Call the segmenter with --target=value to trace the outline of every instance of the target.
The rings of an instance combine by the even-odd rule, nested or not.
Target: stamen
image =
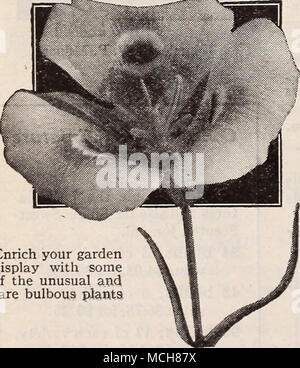
[[[174,119],[175,120],[178,110],[180,107],[183,95],[183,91],[184,83],[183,79],[181,75],[176,75],[175,78],[174,92],[169,111],[168,110],[166,122],[167,124],[167,130]]]
[[[141,85],[147,102],[147,106],[149,110],[148,113],[156,133],[157,137],[157,138],[161,139],[165,132],[166,131],[165,126],[165,121],[160,114],[158,109],[157,106],[153,107],[150,95],[146,85],[143,79],[141,79]]]
[[[153,106],[150,93],[143,79],[140,79],[141,86],[146,102],[148,111],[147,112],[149,121],[152,125],[155,138],[156,142],[151,143],[155,145],[159,142],[160,147],[165,147],[166,150],[169,145],[169,129],[170,125],[176,118],[182,103],[183,95],[184,81],[182,76],[178,74],[175,78],[174,86],[173,87],[174,91],[171,97],[171,101],[170,106],[167,110],[167,112],[161,113],[159,109],[160,104],[159,102],[154,106]],[[137,130],[131,130],[130,133],[134,136],[148,139],[149,135],[143,136],[144,132]]]
[[[147,106],[148,108],[152,108],[152,102],[151,97],[145,83],[143,79],[139,80],[141,81],[141,86],[145,97],[147,102]]]

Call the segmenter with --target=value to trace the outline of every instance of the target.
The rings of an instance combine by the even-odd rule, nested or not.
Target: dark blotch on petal
[[[148,63],[149,63],[154,60],[159,56],[160,52],[160,51],[155,48],[152,44],[151,42],[136,42],[128,47],[122,55],[123,61],[129,64],[135,64],[142,65]]]

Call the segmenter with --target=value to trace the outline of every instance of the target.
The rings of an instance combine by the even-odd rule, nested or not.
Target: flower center
[[[183,95],[184,81],[181,75],[176,75],[167,106],[159,101],[154,105],[149,91],[144,80],[140,79],[141,88],[145,102],[142,113],[142,118],[137,116],[125,107],[114,104],[113,112],[107,111],[108,122],[96,128],[96,133],[89,133],[82,137],[73,139],[72,146],[85,155],[94,157],[98,154],[104,152],[117,153],[120,145],[127,145],[128,153],[141,152],[148,155],[155,152],[162,153],[184,152],[191,143],[198,136],[199,130],[201,130],[197,115],[193,116],[187,111],[183,112]],[[118,121],[116,121],[116,116],[119,116]]]
[[[183,90],[183,79],[180,75],[176,75],[170,102],[169,106],[165,109],[162,109],[159,102],[155,105],[153,105],[151,97],[146,85],[143,79],[141,79],[141,86],[146,103],[145,110],[148,123],[147,129],[140,129],[134,128],[129,131],[134,136],[143,140],[145,145],[146,150],[151,149],[156,149],[162,152],[167,152],[172,150],[172,138],[170,132],[171,124],[176,118],[180,110],[182,104]]]

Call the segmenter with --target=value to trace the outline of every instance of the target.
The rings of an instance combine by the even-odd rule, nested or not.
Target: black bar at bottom
[[[180,365],[198,367],[207,363],[218,363],[214,360],[220,357],[225,362],[235,362],[240,366],[241,362],[246,360],[248,364],[257,364],[258,359],[255,353],[259,351],[259,355],[268,355],[268,358],[276,358],[279,353],[284,352],[288,350],[289,360],[294,354],[298,354],[298,349],[199,349],[137,349],[133,348],[111,349],[97,349],[53,348],[51,349],[1,349],[0,352],[2,362],[6,357],[10,367],[40,367],[45,364],[51,367],[82,367],[86,368],[107,367],[144,367],[156,365],[175,367]],[[208,358],[208,362],[203,359]],[[247,350],[247,352],[242,351]]]

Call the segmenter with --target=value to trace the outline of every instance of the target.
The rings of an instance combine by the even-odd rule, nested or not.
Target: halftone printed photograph
[[[173,364],[200,364],[202,354],[214,348],[300,348],[300,274],[298,265],[300,189],[300,103],[298,95],[300,59],[300,3],[296,0],[268,1],[171,0],[44,0],[2,0],[0,7],[0,169],[1,173],[0,316],[0,348],[44,348],[61,349],[66,364],[89,362],[90,366]]]

